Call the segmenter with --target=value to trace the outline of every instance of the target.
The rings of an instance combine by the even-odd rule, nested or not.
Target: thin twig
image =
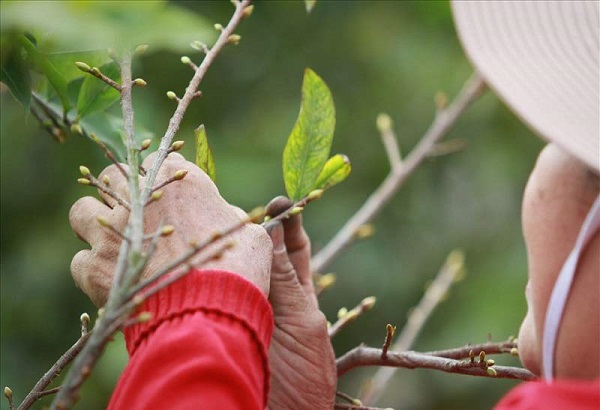
[[[352,397],[346,393],[340,391],[336,391],[336,397],[340,398],[349,402],[350,403],[354,403],[356,399]]]
[[[382,358],[385,359],[388,351],[391,344],[391,342],[395,333],[396,327],[391,325],[392,324],[387,324],[386,327],[386,335],[383,346],[382,347]]]
[[[459,360],[469,358],[471,350],[476,356],[483,350],[487,355],[494,354],[507,354],[516,355],[518,347],[516,342],[510,340],[505,342],[496,342],[494,343],[490,342],[479,344],[469,344],[463,347],[435,351],[425,352],[425,354]]]
[[[405,351],[410,349],[424,326],[435,309],[443,299],[464,268],[464,255],[458,251],[453,251],[448,256],[436,277],[426,291],[416,307],[412,309],[406,324],[402,329],[396,341],[391,348],[394,351]],[[365,384],[364,390],[360,396],[363,401],[368,404],[376,403],[394,374],[396,369],[392,367],[383,367],[378,369],[372,378],[372,382]]]
[[[129,211],[131,209],[130,204],[113,189],[108,186],[100,181],[91,174],[89,174],[85,177],[90,180],[91,184],[90,185],[105,193],[107,195],[113,198],[118,204],[122,206]]]
[[[30,408],[33,404],[36,401],[41,397],[40,393],[51,383],[53,379],[57,377],[66,366],[76,357],[86,344],[92,333],[86,333],[81,335],[81,336],[74,345],[65,352],[58,360],[44,375],[36,384],[16,410],[25,410]]]
[[[371,309],[375,304],[376,298],[372,296],[364,299],[355,307],[349,311],[341,317],[333,324],[329,327],[328,332],[330,338],[332,338],[341,330],[349,324],[355,320],[363,313]]]
[[[433,122],[418,144],[402,162],[402,166],[392,170],[377,189],[373,192],[358,211],[354,214],[321,251],[314,256],[311,261],[311,268],[313,272],[320,272],[343,250],[351,243],[354,233],[358,227],[372,220],[381,210],[418,166],[425,159],[432,148],[450,129],[465,110],[482,92],[485,86],[478,74],[474,73],[466,83],[451,105],[437,114]]]
[[[212,64],[218,54],[229,41],[229,37],[243,18],[244,10],[250,3],[250,0],[244,0],[236,5],[235,12],[227,25],[222,31],[214,45],[206,54],[201,64],[199,65],[184,94],[179,101],[176,109],[169,122],[169,125],[160,143],[155,160],[147,174],[146,183],[142,195],[143,201],[147,200],[155,181],[159,169],[167,155],[167,151],[170,146],[174,136],[178,130],[184,115],[191,102],[195,97],[195,94],[208,69]]]
[[[364,366],[387,366],[400,367],[409,369],[422,368],[426,368],[443,371],[443,372],[485,377],[491,377],[488,373],[486,364],[474,363],[467,361],[461,361],[412,351],[402,352],[388,351],[385,359],[381,357],[382,350],[362,345],[351,350],[342,356],[336,359],[338,377],[340,377],[354,368]],[[496,375],[493,377],[524,380],[530,380],[537,379],[535,375],[527,370],[522,368],[503,366],[492,366],[495,370]]]
[[[60,391],[61,386],[58,387],[46,390],[43,391],[38,393],[37,398],[38,399],[39,399],[45,396],[55,394]]]
[[[112,152],[106,145],[103,141],[101,141],[94,133],[90,133],[90,138],[102,149],[106,156],[117,168],[126,179],[129,179],[129,175],[122,165],[117,159]]]
[[[86,72],[104,82],[115,89],[116,90],[120,92],[122,91],[122,86],[112,79],[108,77],[104,74],[96,67],[92,67],[89,71],[86,71]]]

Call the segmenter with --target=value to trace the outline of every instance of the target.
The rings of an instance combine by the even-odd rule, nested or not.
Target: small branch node
[[[152,141],[151,139],[146,139],[142,141],[140,148],[140,152],[143,151],[147,150],[150,146]]]
[[[133,86],[143,87],[147,85],[147,82],[141,78],[137,78],[133,80],[132,83]]]
[[[114,233],[123,240],[129,242],[131,242],[130,238],[125,235],[113,226],[108,220],[108,219],[102,216],[97,216],[97,220],[100,225],[108,229],[112,232]]]
[[[172,152],[176,152],[181,150],[185,143],[185,141],[176,141],[172,143],[170,148],[167,150],[167,154],[169,154]]]
[[[11,389],[9,388],[11,387],[6,386],[4,389],[4,395],[6,398],[9,404],[9,409],[12,410],[14,409],[13,394]]]
[[[204,54],[208,54],[210,51],[210,50],[206,44],[200,41],[196,40],[190,44],[193,49],[203,52]]]
[[[169,99],[177,101],[178,103],[182,100],[176,95],[176,93],[172,91],[168,91],[166,94]]]
[[[89,331],[88,329],[90,321],[90,317],[87,313],[83,313],[80,317],[81,327],[81,336],[85,336]]]
[[[202,97],[202,91],[197,91],[192,95],[192,99],[197,99]]]
[[[187,56],[182,56],[181,58],[181,62],[186,65],[187,65],[193,69],[194,71],[198,69],[198,66],[192,62],[192,60]]]
[[[231,44],[235,45],[237,46],[241,40],[241,36],[237,34],[231,34],[228,38],[228,43]]]
[[[339,331],[358,318],[362,314],[367,311],[373,308],[376,302],[376,297],[372,296],[365,298],[355,307],[349,311],[345,308],[341,308],[338,314],[338,320],[333,324],[329,327],[328,332],[330,338],[334,337]]]
[[[392,326],[391,324],[387,324],[386,327],[386,335],[382,349],[381,357],[382,359],[386,359],[387,357],[387,353],[396,330],[396,326]]]

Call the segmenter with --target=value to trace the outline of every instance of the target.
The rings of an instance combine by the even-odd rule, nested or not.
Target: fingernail
[[[271,232],[276,226],[280,224],[280,222],[279,220],[275,220],[273,221],[269,221],[262,224],[263,228],[268,232],[266,233],[271,233]]]

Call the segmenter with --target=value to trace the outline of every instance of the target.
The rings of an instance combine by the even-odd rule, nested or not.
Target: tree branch
[[[229,38],[244,16],[244,9],[250,4],[250,0],[245,0],[235,4],[236,9],[229,23],[222,31],[213,47],[207,52],[201,64],[197,68],[194,75],[186,89],[185,93],[178,102],[177,108],[169,122],[169,125],[162,139],[154,162],[147,174],[146,183],[142,195],[142,200],[147,200],[153,186],[160,167],[167,156],[167,152],[175,135],[178,130],[184,115],[191,102],[195,97],[199,86],[205,75],[208,69],[225,45],[229,44]]]
[[[373,219],[381,210],[418,166],[428,155],[434,145],[446,134],[469,105],[481,94],[485,87],[482,79],[475,72],[465,84],[457,97],[448,107],[438,112],[433,122],[418,144],[402,162],[401,166],[393,167],[382,183],[369,197],[358,211],[352,216],[323,249],[314,256],[311,261],[311,268],[313,272],[320,272],[349,245],[357,228]]]
[[[68,349],[46,373],[42,377],[36,384],[16,410],[24,410],[28,409],[40,398],[48,394],[54,393],[53,389],[45,391],[45,389],[80,352],[83,348],[91,335],[91,333],[87,332],[87,326],[83,329],[83,319],[82,322],[82,333],[80,337],[71,348]]]
[[[410,349],[424,326],[435,309],[447,293],[452,285],[457,279],[463,270],[464,266],[464,255],[458,251],[453,251],[448,256],[444,264],[441,268],[435,279],[427,289],[417,306],[411,311],[406,324],[402,329],[396,341],[390,349],[394,351],[405,351]],[[392,367],[382,367],[377,370],[370,383],[365,384],[365,389],[361,395],[361,400],[368,404],[376,403],[382,393],[394,374],[396,369]]]
[[[351,350],[342,356],[336,359],[336,362],[339,378],[351,370],[357,367],[368,366],[385,366],[400,367],[409,369],[422,368],[426,368],[450,373],[454,373],[474,376],[503,378],[525,380],[532,380],[537,379],[535,375],[527,370],[522,368],[503,366],[492,366],[495,371],[495,376],[491,376],[487,370],[491,366],[488,366],[484,363],[466,361],[462,361],[410,351],[402,352],[388,351],[386,356],[382,358],[382,350],[361,345]]]

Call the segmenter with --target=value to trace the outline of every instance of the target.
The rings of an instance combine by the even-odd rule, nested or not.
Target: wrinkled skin
[[[202,264],[202,268],[221,269],[237,273],[254,283],[268,297],[274,312],[275,327],[270,349],[271,387],[268,408],[273,409],[332,409],[337,378],[333,351],[328,337],[325,316],[319,311],[309,268],[310,244],[299,215],[277,226],[270,232],[272,242],[264,229],[257,225],[247,225],[226,240],[233,239],[235,246],[218,259]],[[145,208],[144,228],[146,233],[152,233],[161,223],[173,225],[176,231],[169,237],[160,239],[156,251],[145,270],[144,276],[148,276],[188,249],[191,241],[203,241],[215,233],[237,224],[246,213],[228,204],[220,195],[215,185],[201,170],[178,154],[169,154],[157,178],[157,184],[181,169],[189,171],[186,177],[163,188],[163,197]],[[106,303],[121,242],[117,235],[97,223],[96,216],[104,216],[118,231],[123,231],[130,213],[112,198],[100,192],[102,202],[90,196],[82,198],[73,205],[69,217],[73,229],[80,238],[91,245],[91,249],[83,250],[76,254],[71,264],[72,275],[76,283],[98,307]],[[128,197],[127,182],[114,165],[103,170],[98,179],[109,176],[111,187],[124,198]],[[279,198],[270,205],[271,212],[279,213],[290,203],[287,199]],[[144,161],[143,166],[149,168],[155,156],[151,155]]]
[[[524,365],[537,375],[541,374],[542,337],[546,310],[553,286],[565,260],[572,249],[582,224],[600,190],[598,175],[593,174],[582,164],[551,143],[540,153],[535,167],[530,176],[523,198],[522,221],[529,262],[529,280],[526,292],[528,311],[522,323],[519,335],[519,354]],[[600,233],[596,232],[581,256],[557,340],[555,374],[556,378],[581,379],[594,379],[600,377],[599,365],[600,361]]]
[[[271,394],[269,400],[269,410],[287,409],[303,409],[328,410],[333,408],[337,381],[335,358],[328,334],[325,316],[319,309],[310,269],[310,241],[302,226],[302,215],[297,215],[275,227],[270,233],[273,243],[273,262],[271,274],[271,292],[269,298],[273,308],[275,320],[275,326],[269,353],[271,372]],[[286,198],[278,197],[268,205],[269,214],[276,214],[289,207],[292,203]]]

